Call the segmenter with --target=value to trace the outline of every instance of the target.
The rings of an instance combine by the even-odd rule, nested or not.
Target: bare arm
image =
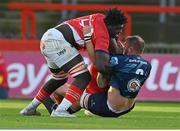
[[[99,88],[106,88],[104,87],[108,86],[109,80],[109,78],[98,72],[98,74],[96,80],[97,84]]]
[[[84,37],[86,49],[88,53],[89,57],[93,63],[94,65],[95,61],[95,53],[93,44],[91,40],[91,37],[93,33],[93,28],[90,26],[86,26],[88,27],[84,27],[83,30]]]
[[[122,44],[119,43],[115,38],[111,38],[110,41],[110,52],[113,53],[122,54],[123,53],[123,49]]]
[[[99,72],[103,74],[104,75],[108,75],[109,73],[109,68],[110,70],[109,65],[109,54],[105,52],[101,51],[95,51],[95,59],[96,57],[95,61],[95,65],[98,71]]]

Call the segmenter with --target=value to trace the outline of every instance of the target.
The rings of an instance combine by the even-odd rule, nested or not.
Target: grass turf
[[[89,117],[85,116],[82,110],[76,114],[78,118],[54,118],[49,116],[46,110],[42,104],[38,109],[42,114],[41,116],[21,116],[18,114],[21,109],[27,105],[31,101],[27,100],[7,99],[9,100],[0,100],[0,129],[180,129],[180,103],[176,102],[137,102],[135,108],[129,113],[125,115],[118,118],[106,118],[95,116],[97,117]]]

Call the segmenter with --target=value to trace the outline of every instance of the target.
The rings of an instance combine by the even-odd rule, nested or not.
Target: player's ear
[[[133,47],[132,46],[128,48],[128,54],[132,54],[134,51]]]
[[[132,46],[131,45],[128,49],[128,51],[129,55],[133,55],[137,54],[137,50]]]

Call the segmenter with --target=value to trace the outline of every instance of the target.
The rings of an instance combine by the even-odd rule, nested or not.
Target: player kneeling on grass
[[[82,97],[81,98],[80,102],[82,107],[88,110],[97,115],[105,117],[118,117],[122,115],[127,113],[132,110],[135,104],[135,99],[142,86],[149,75],[151,70],[151,66],[149,62],[145,60],[140,56],[143,52],[144,46],[144,41],[141,37],[137,36],[131,36],[129,37],[128,37],[125,43],[124,54],[115,54],[110,57],[111,76],[109,84],[109,88],[108,92],[98,92],[94,91],[95,94],[91,94],[91,93],[86,91]],[[97,84],[100,86],[96,88],[102,88],[105,86],[106,80],[106,76],[101,76],[103,75],[99,74],[97,80]],[[73,105],[75,106],[71,108],[68,110],[72,113],[76,112],[77,106],[78,105]],[[95,88],[96,86],[95,84],[93,88],[93,86],[89,86],[86,90]]]

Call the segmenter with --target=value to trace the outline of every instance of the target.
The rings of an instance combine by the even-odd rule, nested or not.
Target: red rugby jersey
[[[104,20],[105,16],[103,14],[97,13],[98,14],[94,14],[73,19],[66,21],[66,23],[70,24],[77,32],[81,38],[82,39],[84,40],[83,31],[83,27],[88,26],[92,26],[94,30],[94,32],[92,36],[92,39],[91,39],[94,46],[95,50],[101,50],[106,52],[110,52],[108,51],[109,45],[109,38],[110,40],[107,28],[104,22]]]

